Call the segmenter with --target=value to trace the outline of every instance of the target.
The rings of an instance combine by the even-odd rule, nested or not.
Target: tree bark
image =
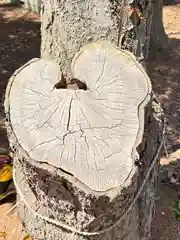
[[[36,239],[59,240],[83,240],[87,239],[98,240],[149,240],[151,233],[151,222],[153,217],[158,167],[158,159],[161,153],[164,131],[164,121],[161,107],[152,93],[150,81],[143,68],[136,60],[132,53],[145,65],[149,52],[149,46],[151,29],[153,1],[132,1],[92,0],[86,1],[74,0],[50,0],[43,2],[42,11],[42,36],[41,55],[42,59],[33,59],[15,72],[10,80],[6,91],[5,110],[7,118],[7,128],[9,140],[14,161],[14,182],[17,190],[19,203],[18,209],[21,220],[26,230]],[[77,90],[65,89],[72,85],[62,83],[65,75],[65,80],[70,79],[80,80],[81,84],[85,84],[87,88]],[[86,46],[90,41],[95,43]],[[59,86],[57,90],[52,86]]]

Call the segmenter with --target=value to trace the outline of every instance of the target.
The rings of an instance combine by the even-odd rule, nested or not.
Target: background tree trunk
[[[168,51],[169,49],[169,44],[168,37],[165,32],[165,30],[163,24],[163,0],[155,0],[153,11],[152,25],[151,30],[150,49],[150,53],[149,57],[152,58],[156,56],[156,55],[164,50],[164,51]]]
[[[51,105],[51,101],[62,94],[54,93],[47,85],[49,79],[53,82],[57,80],[59,73],[54,65],[38,60],[32,60],[16,72],[12,77],[7,88],[5,106],[7,121],[7,128],[14,161],[14,180],[20,202],[19,207],[19,213],[24,226],[29,233],[36,239],[59,240],[83,240],[87,239],[96,240],[149,240],[151,233],[151,223],[154,210],[154,197],[157,179],[158,163],[156,158],[160,157],[160,150],[162,146],[164,126],[162,110],[155,97],[147,91],[147,96],[151,95],[142,117],[146,124],[139,125],[139,129],[143,129],[144,134],[140,146],[138,142],[138,151],[140,159],[137,163],[133,160],[133,171],[127,176],[126,183],[120,181],[116,187],[100,190],[94,189],[84,184],[90,173],[85,171],[86,179],[78,179],[69,171],[44,160],[44,151],[38,156],[38,148],[46,142],[50,152],[52,139],[44,139],[28,152],[22,145],[32,143],[38,139],[38,134],[31,142],[25,133],[26,128],[30,128],[32,132],[36,131],[37,126],[41,125],[41,121],[34,121],[26,127],[25,122],[28,118],[33,119],[40,116],[41,111],[45,110],[42,119],[47,118],[47,122],[52,120],[52,112],[47,112]],[[63,74],[69,77],[73,77],[71,62],[77,52],[87,43],[105,39],[117,46],[130,51],[135,54],[137,58],[145,64],[149,54],[149,46],[152,18],[153,0],[144,0],[140,1],[124,0],[120,1],[112,0],[91,0],[87,1],[75,0],[44,0],[42,8],[42,26],[41,30],[42,36],[41,54],[43,59],[51,59],[55,60]],[[127,82],[131,83],[122,94],[126,96],[137,78],[133,75]],[[31,153],[37,147],[38,160],[31,157]],[[128,159],[124,159],[122,166],[125,172]],[[22,90],[24,102],[19,100],[19,94]],[[106,182],[109,178],[108,173],[102,180]],[[75,162],[70,168],[78,170]],[[45,128],[44,136],[48,137],[49,132]],[[84,61],[81,66],[84,70],[83,64],[89,65],[89,62]],[[32,78],[24,83],[29,76],[32,71]],[[125,116],[133,124],[131,117]],[[18,127],[17,123],[23,127],[24,131]],[[56,126],[58,133],[62,130]],[[28,100],[28,105],[22,105]],[[146,93],[148,87],[143,88]],[[54,113],[59,109],[55,107]],[[120,169],[115,168],[114,173]],[[31,109],[25,114],[26,109]],[[49,78],[48,68],[51,74]],[[34,89],[38,81],[38,87]],[[23,137],[24,141],[18,141]],[[45,100],[49,105],[44,104]],[[117,89],[116,94],[120,94]],[[68,113],[71,114],[71,108]],[[47,91],[49,97],[46,96]]]

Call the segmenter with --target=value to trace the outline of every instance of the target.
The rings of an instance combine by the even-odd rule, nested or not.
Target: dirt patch
[[[160,182],[158,189],[158,195],[160,199],[156,203],[156,213],[152,229],[152,240],[180,240],[180,223],[173,219],[171,207],[178,198],[180,191],[178,183],[174,179],[174,184],[171,183],[171,177],[175,172],[179,178],[180,174],[180,162],[179,164],[180,153],[179,149],[180,145],[180,72],[180,4],[177,5],[165,6],[163,13],[164,13],[163,17],[165,29],[168,35],[171,49],[171,51],[166,53],[160,54],[157,59],[149,64],[149,72],[153,85],[153,89],[161,101],[167,120],[167,151],[172,154],[160,160],[163,170],[163,178],[160,173],[160,180],[165,180],[163,184]]]
[[[6,131],[4,127],[3,120],[4,122],[3,106],[4,94],[5,90],[8,80],[15,70],[32,58],[39,57],[40,53],[40,19],[38,14],[30,12],[22,8],[6,6],[0,5],[0,144],[0,152],[6,152],[8,145],[6,137]]]
[[[3,108],[4,94],[7,83],[10,77],[16,69],[23,65],[29,60],[35,57],[40,57],[40,19],[38,14],[31,12],[21,8],[8,6],[9,5],[0,5],[0,149],[0,153],[4,153],[8,152],[8,143],[6,135],[6,130],[4,126],[4,117]],[[0,236],[0,240],[22,240],[25,235],[26,234],[21,232],[21,225],[17,215],[17,209],[13,212],[6,214],[7,211],[11,209],[15,202],[16,201],[12,197],[11,202],[0,205],[0,231],[7,232],[8,236],[5,238]],[[0,0],[0,4],[3,2]]]

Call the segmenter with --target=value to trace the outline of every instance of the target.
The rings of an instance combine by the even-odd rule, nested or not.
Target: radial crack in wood
[[[32,61],[19,71],[15,75],[9,91],[10,119],[13,129],[19,143],[32,159],[39,162],[45,162],[49,164],[62,169],[72,174],[78,179],[89,187],[97,191],[105,191],[112,188],[128,184],[135,170],[134,161],[137,154],[136,149],[141,142],[144,129],[144,108],[150,99],[151,89],[150,81],[144,70],[131,53],[124,51],[118,49],[106,41],[102,41],[97,43],[89,44],[84,47],[77,53],[72,62],[72,69],[73,77],[79,79],[87,85],[87,91],[78,90],[64,89],[52,90],[54,85],[58,82],[61,76],[61,72],[58,65],[54,62],[42,59]]]

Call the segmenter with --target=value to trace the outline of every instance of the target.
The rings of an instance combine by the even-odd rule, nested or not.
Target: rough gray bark
[[[6,97],[5,105],[7,120],[7,129],[12,153],[14,160],[14,178],[16,187],[18,191],[19,207],[19,214],[25,228],[35,239],[50,240],[83,240],[87,239],[98,240],[149,240],[151,231],[151,222],[154,210],[155,192],[157,179],[158,161],[154,162],[150,175],[141,191],[141,187],[145,180],[149,169],[154,160],[155,156],[160,157],[158,150],[161,146],[163,127],[163,116],[160,105],[153,96],[146,107],[145,116],[145,126],[143,140],[138,149],[140,156],[140,160],[137,165],[134,175],[130,177],[129,186],[121,186],[100,193],[89,188],[83,183],[70,174],[57,167],[53,167],[46,163],[39,163],[30,158],[18,142],[12,128],[10,116],[10,108],[8,100],[9,96],[9,92]],[[41,53],[43,58],[50,59],[54,59],[59,65],[62,72],[69,77],[72,76],[70,65],[72,59],[79,49],[86,43],[102,39],[106,39],[117,46],[132,52],[145,64],[149,54],[149,45],[151,29],[153,0],[144,0],[140,1],[126,0],[119,1],[113,0],[92,0],[86,1],[74,0],[51,0],[44,1],[42,9],[42,38]],[[137,15],[131,12],[133,6],[142,8],[144,21],[137,23]],[[64,228],[53,221],[58,221],[66,225]],[[86,232],[92,233],[98,232],[90,237]],[[67,225],[75,229],[68,230]],[[139,190],[141,194],[135,199]],[[45,220],[41,216],[46,216]],[[23,197],[26,201],[22,200]]]
[[[156,54],[162,52],[164,49],[164,51],[168,51],[169,47],[169,44],[168,37],[165,32],[165,30],[163,24],[163,4],[163,0],[155,0],[154,3],[153,12],[152,25],[151,30],[150,49],[150,56],[148,57],[152,58],[156,56]]]

